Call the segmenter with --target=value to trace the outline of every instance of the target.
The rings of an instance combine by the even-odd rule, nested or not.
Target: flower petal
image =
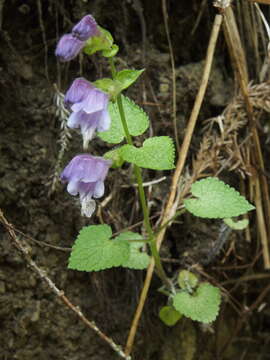
[[[70,87],[66,93],[64,101],[65,105],[68,107],[76,103],[82,102],[87,96],[90,90],[94,88],[94,87],[90,82],[83,78],[76,78],[73,82]]]
[[[87,130],[82,131],[83,141],[83,148],[86,149],[87,149],[90,141],[94,138],[96,127],[88,127]]]
[[[79,189],[79,185],[78,181],[74,180],[75,181],[70,180],[72,181],[69,181],[67,188],[67,190],[70,194],[75,196],[76,195],[77,195],[79,191],[78,187]]]
[[[100,132],[109,130],[111,125],[111,118],[107,109],[106,109],[101,112],[100,117],[97,128]]]
[[[67,122],[67,126],[70,128],[79,128],[80,126],[80,122],[81,112],[73,112],[69,117]]]
[[[104,182],[102,181],[98,181],[97,183],[96,181],[94,192],[93,197],[98,198],[102,197],[104,194],[105,189],[104,184]]]
[[[90,198],[86,197],[81,202],[81,212],[82,216],[86,216],[86,217],[90,218],[95,210],[96,206],[96,201]]]
[[[82,49],[86,43],[74,37],[70,34],[64,34],[60,39],[57,45],[57,47],[55,51],[55,55],[57,56],[60,61],[65,62],[69,61],[76,57]]]
[[[108,104],[108,95],[102,92],[101,90],[95,88],[90,90],[89,90],[87,95],[83,100],[83,101],[75,103],[71,106],[72,111],[77,112],[81,110],[89,114],[92,113],[100,111],[106,108]]]
[[[99,34],[99,32],[96,21],[95,20],[91,15],[85,15],[80,21],[80,22],[75,25],[72,30],[72,34],[75,38],[76,37],[82,41],[84,41],[90,38]]]

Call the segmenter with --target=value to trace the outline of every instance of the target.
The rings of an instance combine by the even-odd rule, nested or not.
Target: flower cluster
[[[85,150],[88,146],[88,142],[93,138],[95,131],[105,131],[109,129],[111,121],[108,111],[109,96],[84,78],[78,78],[73,81],[64,98],[65,105],[71,112],[67,125],[71,128],[80,128],[83,139],[83,146]],[[94,198],[99,198],[103,196],[104,192],[104,180],[111,164],[110,160],[88,154],[82,154],[74,157],[65,168],[60,177],[62,182],[67,184],[67,191],[74,196],[79,195],[81,204],[81,210],[82,214],[90,218],[93,213],[96,206]],[[84,46],[86,41],[93,36],[97,36],[99,31],[95,21],[91,15],[86,15],[78,24],[73,27],[71,34],[67,34],[62,37],[58,43],[55,54],[62,61],[68,61],[74,58]]]
[[[65,62],[69,61],[76,57],[83,48],[85,46],[85,42],[90,38],[99,35],[99,32],[97,24],[94,18],[90,15],[87,15],[82,18],[80,22],[75,25],[72,30],[71,34],[66,34],[62,36],[57,45],[56,49],[55,54],[61,62]]]

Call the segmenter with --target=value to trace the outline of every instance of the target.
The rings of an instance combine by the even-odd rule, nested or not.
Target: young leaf
[[[121,84],[121,90],[123,90],[127,88],[134,83],[144,70],[145,69],[139,70],[132,70],[126,69],[121,71],[116,74],[115,79],[116,80]]]
[[[105,159],[112,160],[112,162],[113,162],[111,167],[114,168],[118,168],[122,166],[124,162],[124,160],[121,155],[121,148],[118,148],[114,149],[105,153],[103,156]]]
[[[124,160],[128,162],[133,163],[141,167],[146,168],[157,170],[169,170],[174,168],[174,163],[175,151],[173,142],[171,138],[167,136],[162,136],[158,137],[153,137],[145,140],[141,148],[137,148],[131,145],[124,145],[121,149],[121,153]]]
[[[192,289],[196,287],[198,283],[198,279],[196,275],[186,270],[181,270],[178,276],[178,283],[181,288],[188,291],[192,291]]]
[[[240,215],[254,209],[254,206],[252,205],[233,188],[213,176],[194,183],[191,188],[191,193],[197,199],[188,199],[184,200],[184,204],[187,210],[193,214],[193,215],[205,218],[227,218]]]
[[[142,240],[143,239],[141,235],[136,233],[130,232],[126,232],[121,234],[115,239],[126,241],[131,240],[129,243],[130,247],[130,254],[128,259],[121,265],[124,267],[128,267],[128,268],[141,270],[147,268],[149,264],[150,260],[150,259],[149,255],[144,252],[141,252],[140,249],[144,246],[144,242],[138,242],[132,240],[140,240]]]
[[[182,291],[178,292],[173,298],[173,305],[177,311],[178,311],[188,318],[205,323],[209,323],[215,320],[218,314],[221,300],[220,290],[208,283],[202,283],[197,289],[195,293],[191,296],[188,292]]]
[[[72,248],[72,251],[69,260],[68,268],[83,271],[97,271],[113,267],[120,266],[129,259],[130,251],[129,243],[117,240],[110,240],[112,233],[110,226],[106,225],[94,225],[82,228]]]
[[[102,56],[110,58],[111,57],[113,57],[118,53],[119,49],[118,45],[115,44],[114,43],[108,51],[107,49],[102,51]]]
[[[159,317],[162,321],[164,323],[168,326],[174,326],[182,316],[182,314],[180,313],[171,306],[165,306],[161,308],[159,312]]]
[[[235,221],[231,218],[225,218],[227,219],[223,219],[224,223],[234,230],[242,230],[246,228],[247,228],[248,224],[249,224],[249,220],[248,219],[244,219],[236,221]]]
[[[137,136],[142,134],[148,129],[149,125],[149,119],[145,112],[131,100],[129,98],[122,95],[123,106],[128,127],[129,131],[132,136]],[[111,126],[109,130],[104,132],[99,132],[98,135],[103,141],[114,144],[118,144],[123,140],[125,136],[118,108],[117,103],[110,102],[109,107],[109,111],[111,118]]]
[[[86,45],[83,50],[86,54],[91,55],[98,51],[105,50],[109,50],[112,48],[113,44],[113,38],[109,31],[99,26],[98,29],[99,27],[100,32],[98,36],[91,37],[86,41]]]
[[[96,86],[94,87],[96,87],[112,96],[114,96],[120,91],[116,82],[110,78],[103,78],[98,80],[92,83]]]

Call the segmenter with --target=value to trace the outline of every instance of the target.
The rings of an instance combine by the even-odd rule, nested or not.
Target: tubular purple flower
[[[70,34],[64,34],[60,39],[57,45],[57,47],[55,51],[55,55],[57,56],[60,61],[65,62],[69,61],[76,57],[82,49],[83,48],[85,43],[80,40],[79,39],[74,37]]]
[[[60,176],[62,183],[68,183],[67,190],[71,195],[75,196],[79,194],[80,198],[82,215],[90,218],[93,213],[96,206],[94,198],[99,198],[103,196],[104,192],[104,181],[109,168],[112,164],[110,160],[107,160],[101,157],[97,157],[86,154],[82,154],[74,157],[65,168]]]
[[[80,22],[75,25],[72,30],[72,35],[82,41],[87,41],[90,37],[97,36],[99,33],[98,27],[96,22],[94,18],[90,15],[85,15],[80,21]]]
[[[81,102],[86,99],[87,96],[90,90],[94,88],[94,87],[90,82],[83,78],[76,78],[68,90],[65,96],[64,100],[65,106],[69,107],[76,103]]]
[[[73,128],[80,128],[83,138],[83,146],[85,150],[88,146],[89,142],[94,136],[96,130],[101,132],[109,129],[111,121],[108,111],[106,109],[89,114],[83,111],[73,112],[70,116],[67,123],[68,127]]]
[[[101,131],[107,131],[110,127],[111,121],[109,113],[107,109],[108,106],[109,96],[99,89],[94,87],[90,82],[82,78],[76,78],[65,95],[65,104],[70,107],[72,111],[73,111],[68,120],[68,126],[71,128],[80,128],[83,138],[83,145],[86,150],[89,142],[93,137],[96,130]]]

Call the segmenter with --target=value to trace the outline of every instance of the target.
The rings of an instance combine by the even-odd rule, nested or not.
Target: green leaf
[[[188,291],[188,292],[192,291],[192,289],[196,287],[198,283],[198,279],[196,275],[186,270],[181,270],[178,276],[178,283],[181,288]]]
[[[159,317],[162,321],[164,323],[168,326],[174,326],[182,316],[182,314],[180,313],[171,306],[165,306],[161,308],[159,312]]]
[[[188,318],[205,323],[209,323],[215,320],[218,314],[221,300],[220,290],[208,283],[202,283],[197,289],[195,293],[191,296],[188,292],[182,291],[178,292],[173,298],[173,305],[177,311],[178,311]]]
[[[105,153],[103,156],[105,159],[112,160],[112,162],[113,162],[111,167],[114,168],[118,168],[122,166],[124,162],[124,161],[121,155],[121,148],[116,148],[118,149],[114,149]]]
[[[141,167],[146,168],[157,170],[169,170],[175,168],[174,163],[175,151],[173,142],[171,138],[167,136],[161,136],[159,137],[153,137],[145,140],[141,148],[137,148],[131,145],[124,145],[121,149],[121,153],[124,160],[137,165]]]
[[[134,70],[126,69],[121,71],[116,74],[115,79],[116,80],[121,84],[121,90],[123,90],[127,88],[134,83],[137,79],[144,71],[144,69],[140,70]]]
[[[188,199],[184,200],[184,204],[187,210],[193,214],[193,215],[205,218],[227,218],[240,215],[254,209],[254,206],[252,205],[233,188],[218,179],[214,177],[210,177],[196,182],[192,185],[191,190],[192,195],[196,197],[196,199]]]
[[[149,125],[149,119],[145,112],[131,100],[127,97],[121,95],[127,124],[129,131],[132,136],[137,136],[142,134],[148,129]],[[117,103],[109,102],[109,111],[111,118],[111,126],[109,130],[104,132],[99,132],[98,135],[102,140],[113,144],[117,144],[121,142],[124,138],[124,132],[118,108]]]
[[[69,260],[68,268],[83,271],[97,271],[123,265],[122,264],[129,258],[130,252],[130,247],[128,242],[119,241],[118,239],[110,240],[112,233],[110,226],[106,225],[94,225],[82,228],[74,244]]]
[[[94,86],[107,93],[111,95],[113,95],[118,92],[117,85],[111,78],[103,78],[98,80],[97,80],[94,82],[93,83]]]
[[[150,259],[149,255],[144,252],[140,251],[144,244],[143,242],[137,242],[132,240],[139,240],[139,241],[143,240],[143,238],[140,234],[131,232],[124,232],[117,237],[118,240],[127,241],[129,240],[130,250],[130,254],[128,259],[121,265],[124,267],[128,267],[128,268],[141,270],[147,268],[149,264],[150,260]]]
[[[84,48],[84,52],[89,55],[91,55],[98,51],[106,50],[110,51],[113,45],[113,38],[109,31],[99,26],[98,27],[99,31],[100,29],[100,35],[89,38],[86,42],[86,46]]]
[[[114,44],[113,44],[110,49],[106,50],[103,50],[102,52],[102,56],[109,58],[109,57],[113,57],[118,53],[119,49],[118,45]]]
[[[244,219],[236,221],[235,221],[231,218],[225,218],[227,219],[223,219],[224,223],[234,230],[242,230],[246,228],[247,228],[248,224],[249,224],[249,220],[248,219]]]

